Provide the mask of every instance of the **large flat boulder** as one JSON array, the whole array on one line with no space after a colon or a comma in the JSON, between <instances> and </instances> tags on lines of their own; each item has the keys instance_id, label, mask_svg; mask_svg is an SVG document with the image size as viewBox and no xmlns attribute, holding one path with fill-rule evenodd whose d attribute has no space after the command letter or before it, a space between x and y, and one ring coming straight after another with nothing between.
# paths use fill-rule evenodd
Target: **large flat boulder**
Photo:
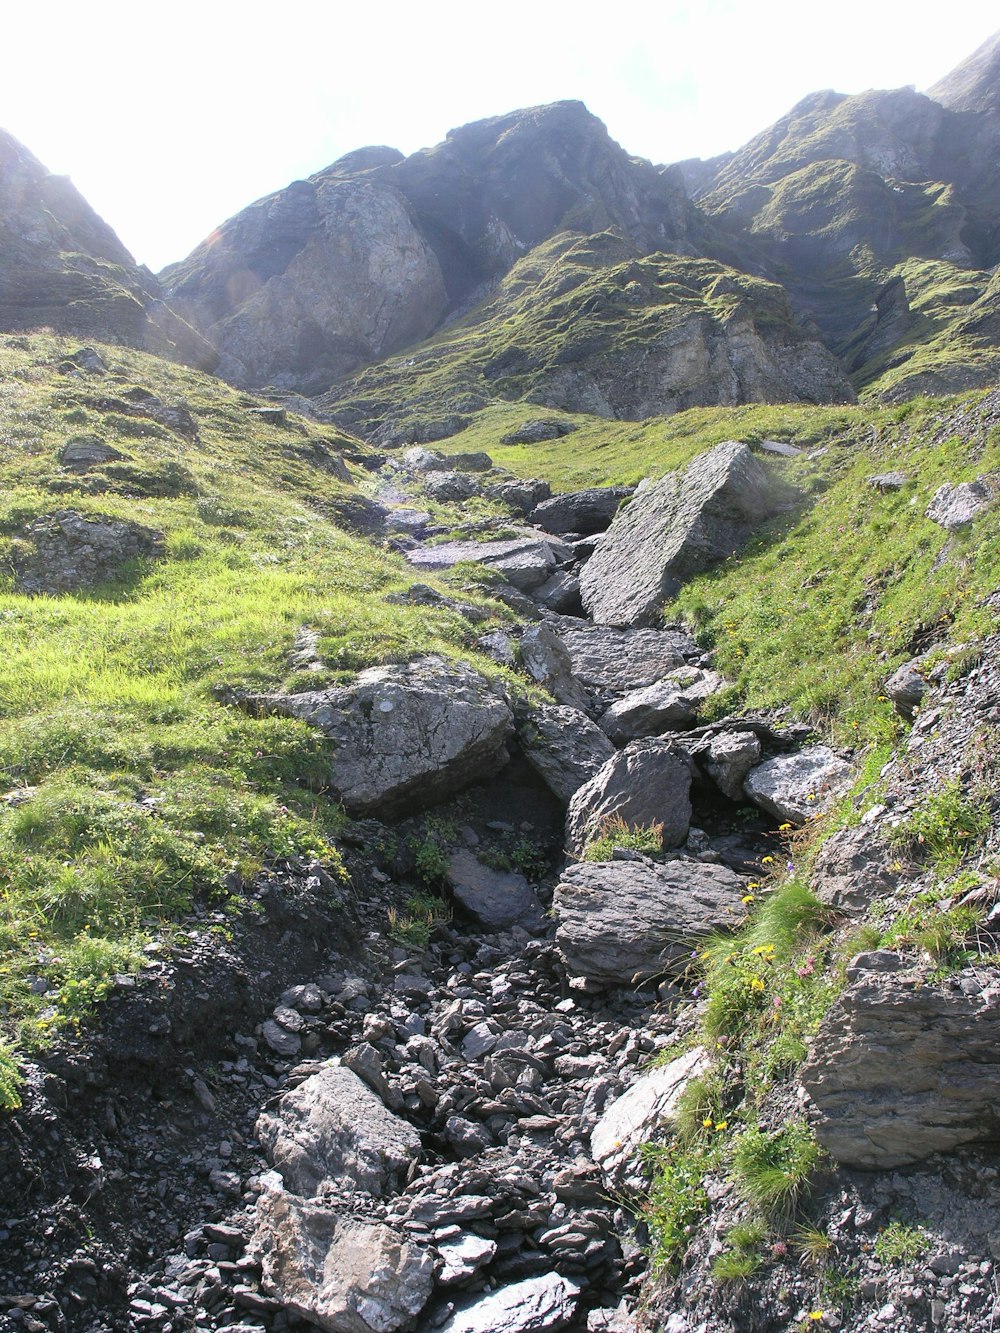
<instances>
[{"instance_id":1,"label":"large flat boulder","mask_svg":"<svg viewBox=\"0 0 1000 1333\"><path fill-rule=\"evenodd\" d=\"M551 543L539 537L526 536L517 538L479 542L473 541L458 541L417 548L406 552L406 559L412 565L423 570L444 570L464 562L478 563L495 570L521 591L530 591L543 585L555 572L557 565L556 553Z\"/></svg>"},{"instance_id":2,"label":"large flat boulder","mask_svg":"<svg viewBox=\"0 0 1000 1333\"><path fill-rule=\"evenodd\" d=\"M650 625L657 620L663 601L674 596L686 580L737 551L763 520L779 511L788 500L788 491L774 480L744 443L725 442L693 460L684 471L671 473L637 493L618 514L580 574L583 605L594 620L615 625Z\"/></svg>"},{"instance_id":3,"label":"large flat boulder","mask_svg":"<svg viewBox=\"0 0 1000 1333\"><path fill-rule=\"evenodd\" d=\"M743 880L726 867L681 859L663 864L644 858L603 863L580 862L566 868L554 893L553 910L558 922L556 941L569 971L603 985L625 985L686 969L691 955L712 933L737 927L745 915Z\"/></svg>"},{"instance_id":4,"label":"large flat boulder","mask_svg":"<svg viewBox=\"0 0 1000 1333\"><path fill-rule=\"evenodd\" d=\"M724 678L717 672L689 666L679 668L653 684L631 692L613 704L599 719L599 725L614 743L623 744L635 739L694 726L701 706L725 685Z\"/></svg>"},{"instance_id":5,"label":"large flat boulder","mask_svg":"<svg viewBox=\"0 0 1000 1333\"><path fill-rule=\"evenodd\" d=\"M697 646L688 632L678 628L662 629L626 629L604 625L588 625L582 622L571 622L570 627L560 628L559 635L569 653L574 675L587 686L623 692L651 685L698 654Z\"/></svg>"},{"instance_id":6,"label":"large flat boulder","mask_svg":"<svg viewBox=\"0 0 1000 1333\"><path fill-rule=\"evenodd\" d=\"M767 760L751 769L744 782L744 794L778 820L800 825L830 809L837 799L848 791L853 781L854 772L850 764L835 754L829 747L818 745Z\"/></svg>"},{"instance_id":7,"label":"large flat boulder","mask_svg":"<svg viewBox=\"0 0 1000 1333\"><path fill-rule=\"evenodd\" d=\"M525 757L562 804L567 804L579 788L593 777L615 754L614 746L602 730L579 709L560 705L540 705L517 725L517 736Z\"/></svg>"},{"instance_id":8,"label":"large flat boulder","mask_svg":"<svg viewBox=\"0 0 1000 1333\"><path fill-rule=\"evenodd\" d=\"M879 952L856 959L847 972L854 978L822 1022L800 1078L820 1115L815 1128L820 1141L837 1161L852 1167L884 1169L907 1165L966 1144L1000 1140L1000 973L995 967L972 969L935 981L917 968L908 969L896 955Z\"/></svg>"},{"instance_id":9,"label":"large flat boulder","mask_svg":"<svg viewBox=\"0 0 1000 1333\"><path fill-rule=\"evenodd\" d=\"M598 833L606 821L619 818L632 827L663 825L663 847L678 847L687 838L692 810L690 799L691 773L690 760L682 750L668 741L650 738L635 741L613 755L599 771L572 796L567 813L566 832L567 849L576 854L582 853L587 842Z\"/></svg>"},{"instance_id":10,"label":"large flat boulder","mask_svg":"<svg viewBox=\"0 0 1000 1333\"><path fill-rule=\"evenodd\" d=\"M633 493L635 487L615 486L589 488L579 491L558 494L542 501L530 513L530 521L546 531L558 534L574 533L582 535L604 532L610 525L622 501Z\"/></svg>"},{"instance_id":11,"label":"large flat boulder","mask_svg":"<svg viewBox=\"0 0 1000 1333\"><path fill-rule=\"evenodd\" d=\"M508 761L504 742L514 726L511 711L483 676L467 666L430 656L412 663L367 669L349 686L284 695L253 696L244 702L250 708L300 719L319 729L333 743L330 785L350 814L389 817L434 803L475 781L493 776Z\"/></svg>"},{"instance_id":12,"label":"large flat boulder","mask_svg":"<svg viewBox=\"0 0 1000 1333\"><path fill-rule=\"evenodd\" d=\"M261 1113L255 1131L272 1165L279 1171L287 1188L302 1196L316 1195L326 1180L380 1197L397 1192L405 1183L407 1173L423 1152L419 1135L411 1125L389 1112L377 1095L352 1070L331 1061L281 1098L275 1110Z\"/></svg>"},{"instance_id":13,"label":"large flat boulder","mask_svg":"<svg viewBox=\"0 0 1000 1333\"><path fill-rule=\"evenodd\" d=\"M318 1201L303 1199L279 1189L268 1188L258 1198L251 1252L262 1265L262 1286L285 1306L314 1326L332 1333L390 1333L409 1327L429 1300L433 1286L434 1259L430 1252L384 1224L342 1217Z\"/></svg>"},{"instance_id":14,"label":"large flat boulder","mask_svg":"<svg viewBox=\"0 0 1000 1333\"><path fill-rule=\"evenodd\" d=\"M565 1328L573 1321L581 1290L580 1285L572 1280L553 1272L530 1278L463 1302L441 1328L440 1333L554 1333Z\"/></svg>"}]
</instances>

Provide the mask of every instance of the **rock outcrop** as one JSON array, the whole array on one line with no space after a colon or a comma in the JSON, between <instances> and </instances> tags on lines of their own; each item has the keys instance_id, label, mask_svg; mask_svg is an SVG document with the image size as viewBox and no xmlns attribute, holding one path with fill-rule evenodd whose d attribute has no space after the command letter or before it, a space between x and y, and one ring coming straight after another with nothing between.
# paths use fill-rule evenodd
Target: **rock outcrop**
<instances>
[{"instance_id":1,"label":"rock outcrop","mask_svg":"<svg viewBox=\"0 0 1000 1333\"><path fill-rule=\"evenodd\" d=\"M120 579L132 563L161 558L166 550L163 533L140 524L106 515L83 514L72 510L56 510L31 522L15 546L13 557L15 583L20 592L60 594Z\"/></svg>"},{"instance_id":2,"label":"rock outcrop","mask_svg":"<svg viewBox=\"0 0 1000 1333\"><path fill-rule=\"evenodd\" d=\"M853 778L853 767L826 746L811 746L797 752L772 758L751 769L744 782L744 794L780 821L800 825L825 812L849 789Z\"/></svg>"},{"instance_id":3,"label":"rock outcrop","mask_svg":"<svg viewBox=\"0 0 1000 1333\"><path fill-rule=\"evenodd\" d=\"M763 521L789 502L788 492L771 477L745 444L727 441L695 459L682 473L670 473L637 494L615 519L580 575L583 605L594 619L612 625L649 625L655 621L665 600L674 595L686 579L734 553Z\"/></svg>"},{"instance_id":4,"label":"rock outcrop","mask_svg":"<svg viewBox=\"0 0 1000 1333\"><path fill-rule=\"evenodd\" d=\"M525 757L561 803L567 804L579 788L595 776L614 755L614 746L603 731L579 709L557 705L541 705L517 726L518 739Z\"/></svg>"}]
</instances>

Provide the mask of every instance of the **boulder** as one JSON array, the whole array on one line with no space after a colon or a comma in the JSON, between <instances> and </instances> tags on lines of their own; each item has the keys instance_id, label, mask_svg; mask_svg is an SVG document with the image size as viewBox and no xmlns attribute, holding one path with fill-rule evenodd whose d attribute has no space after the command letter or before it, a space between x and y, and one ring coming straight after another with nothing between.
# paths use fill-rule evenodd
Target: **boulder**
<instances>
[{"instance_id":1,"label":"boulder","mask_svg":"<svg viewBox=\"0 0 1000 1333\"><path fill-rule=\"evenodd\" d=\"M600 1167L608 1188L619 1191L625 1186L640 1149L646 1142L670 1136L676 1127L675 1114L680 1096L690 1081L708 1067L708 1061L703 1048L696 1047L667 1063L645 1073L604 1111L591 1136L591 1156Z\"/></svg>"},{"instance_id":2,"label":"boulder","mask_svg":"<svg viewBox=\"0 0 1000 1333\"><path fill-rule=\"evenodd\" d=\"M896 970L884 970L882 953L857 958L847 972L852 981L823 1020L800 1077L819 1114L815 1127L819 1140L837 1161L848 1166L882 1170L911 1164L964 1145L1000 1139L1000 975L996 968L974 968L934 981L918 968L909 969L894 955Z\"/></svg>"},{"instance_id":3,"label":"boulder","mask_svg":"<svg viewBox=\"0 0 1000 1333\"><path fill-rule=\"evenodd\" d=\"M546 419L534 419L526 421L500 437L500 444L533 444L564 437L578 428L574 422L552 418Z\"/></svg>"},{"instance_id":4,"label":"boulder","mask_svg":"<svg viewBox=\"0 0 1000 1333\"><path fill-rule=\"evenodd\" d=\"M432 1253L385 1225L342 1217L317 1201L302 1199L278 1189L268 1187L258 1198L251 1252L262 1266L262 1286L287 1308L314 1326L332 1333L390 1333L408 1327L428 1302L433 1288L434 1259Z\"/></svg>"},{"instance_id":5,"label":"boulder","mask_svg":"<svg viewBox=\"0 0 1000 1333\"><path fill-rule=\"evenodd\" d=\"M447 457L448 466L457 471L482 473L491 471L494 466L493 458L484 451L470 451L452 454Z\"/></svg>"},{"instance_id":6,"label":"boulder","mask_svg":"<svg viewBox=\"0 0 1000 1333\"><path fill-rule=\"evenodd\" d=\"M433 499L439 502L460 502L478 494L480 487L474 476L466 472L456 471L436 471L431 473L424 479L424 490Z\"/></svg>"},{"instance_id":7,"label":"boulder","mask_svg":"<svg viewBox=\"0 0 1000 1333\"><path fill-rule=\"evenodd\" d=\"M453 1315L440 1327L440 1333L554 1333L565 1328L573 1321L581 1290L577 1283L553 1272L525 1280L473 1298L460 1304Z\"/></svg>"},{"instance_id":8,"label":"boulder","mask_svg":"<svg viewBox=\"0 0 1000 1333\"><path fill-rule=\"evenodd\" d=\"M774 481L745 444L726 442L695 458L683 472L670 473L637 494L619 513L580 575L583 605L594 620L615 625L649 625L657 619L663 602L676 594L686 580L737 551L764 520L777 512L788 502L788 490Z\"/></svg>"},{"instance_id":9,"label":"boulder","mask_svg":"<svg viewBox=\"0 0 1000 1333\"><path fill-rule=\"evenodd\" d=\"M438 1243L437 1248L443 1266L437 1276L437 1283L444 1288L464 1284L495 1257L498 1248L496 1242L470 1232L464 1232Z\"/></svg>"},{"instance_id":10,"label":"boulder","mask_svg":"<svg viewBox=\"0 0 1000 1333\"><path fill-rule=\"evenodd\" d=\"M535 601L547 609L558 614L571 614L580 610L580 590L579 579L560 570L534 591L533 596Z\"/></svg>"},{"instance_id":11,"label":"boulder","mask_svg":"<svg viewBox=\"0 0 1000 1333\"><path fill-rule=\"evenodd\" d=\"M400 1191L408 1173L423 1151L417 1130L387 1110L378 1096L351 1070L331 1060L280 1099L274 1110L262 1112L257 1121L256 1133L272 1165L279 1171L287 1188L302 1196L317 1195L326 1180L382 1198Z\"/></svg>"},{"instance_id":12,"label":"boulder","mask_svg":"<svg viewBox=\"0 0 1000 1333\"><path fill-rule=\"evenodd\" d=\"M486 487L486 496L500 501L522 515L526 515L544 500L548 499L551 493L551 487L547 481L537 478L527 479L513 478Z\"/></svg>"},{"instance_id":13,"label":"boulder","mask_svg":"<svg viewBox=\"0 0 1000 1333\"><path fill-rule=\"evenodd\" d=\"M928 688L927 677L921 669L923 658L916 658L903 664L885 681L884 688L886 695L893 703L897 711L906 718L912 718L915 710L920 704Z\"/></svg>"},{"instance_id":14,"label":"boulder","mask_svg":"<svg viewBox=\"0 0 1000 1333\"><path fill-rule=\"evenodd\" d=\"M120 578L128 562L161 558L165 551L163 533L136 523L103 515L84 515L72 510L57 510L36 519L26 529L16 545L13 560L16 588L23 593L64 593Z\"/></svg>"},{"instance_id":15,"label":"boulder","mask_svg":"<svg viewBox=\"0 0 1000 1333\"><path fill-rule=\"evenodd\" d=\"M580 862L569 866L563 873L554 895L553 908L557 921L556 943L570 972L602 985L624 985L683 971L690 966L692 954L715 932L737 928L746 914L744 881L724 866L679 859L664 864L640 857L604 863Z\"/></svg>"},{"instance_id":16,"label":"boulder","mask_svg":"<svg viewBox=\"0 0 1000 1333\"><path fill-rule=\"evenodd\" d=\"M567 804L578 789L593 777L615 755L615 748L603 731L580 710L560 705L540 705L517 726L517 736L525 757L562 804Z\"/></svg>"},{"instance_id":17,"label":"boulder","mask_svg":"<svg viewBox=\"0 0 1000 1333\"><path fill-rule=\"evenodd\" d=\"M894 492L900 490L907 484L908 476L901 471L894 471L871 475L866 478L866 482L874 489L884 493Z\"/></svg>"},{"instance_id":18,"label":"boulder","mask_svg":"<svg viewBox=\"0 0 1000 1333\"><path fill-rule=\"evenodd\" d=\"M811 875L811 888L821 902L837 911L856 916L862 916L872 902L890 894L898 881L890 868L894 857L871 825L862 824L834 832L823 844L815 860Z\"/></svg>"},{"instance_id":19,"label":"boulder","mask_svg":"<svg viewBox=\"0 0 1000 1333\"><path fill-rule=\"evenodd\" d=\"M405 450L402 456L402 461L406 469L412 472L425 473L450 470L452 466L450 459L437 451L428 449L422 446L414 446Z\"/></svg>"},{"instance_id":20,"label":"boulder","mask_svg":"<svg viewBox=\"0 0 1000 1333\"><path fill-rule=\"evenodd\" d=\"M560 637L569 653L574 675L589 687L623 692L650 685L683 665L699 653L690 633L681 629L624 629L601 625L580 624L560 629Z\"/></svg>"},{"instance_id":21,"label":"boulder","mask_svg":"<svg viewBox=\"0 0 1000 1333\"><path fill-rule=\"evenodd\" d=\"M972 482L943 485L935 494L924 516L949 531L954 531L970 523L992 503L993 493L988 483L981 477Z\"/></svg>"},{"instance_id":22,"label":"boulder","mask_svg":"<svg viewBox=\"0 0 1000 1333\"><path fill-rule=\"evenodd\" d=\"M59 452L59 460L62 465L74 471L82 472L108 462L121 461L125 456L97 436L82 434L70 437Z\"/></svg>"},{"instance_id":23,"label":"boulder","mask_svg":"<svg viewBox=\"0 0 1000 1333\"><path fill-rule=\"evenodd\" d=\"M320 729L334 746L330 775L331 787L350 813L389 816L435 803L472 782L492 776L507 762L506 739L513 726L511 711L483 676L467 666L430 656L411 663L366 669L350 686L286 695L252 696L243 703L253 710L298 718Z\"/></svg>"},{"instance_id":24,"label":"boulder","mask_svg":"<svg viewBox=\"0 0 1000 1333\"><path fill-rule=\"evenodd\" d=\"M699 708L713 694L718 692L725 684L723 677L715 672L694 667L682 667L652 685L631 692L613 704L599 719L599 725L614 743L621 744L642 737L661 734L665 731L693 726L697 722Z\"/></svg>"},{"instance_id":25,"label":"boulder","mask_svg":"<svg viewBox=\"0 0 1000 1333\"><path fill-rule=\"evenodd\" d=\"M759 762L762 750L759 737L750 730L726 730L710 738L704 758L704 767L724 795L737 802L744 801L743 784L752 767Z\"/></svg>"},{"instance_id":26,"label":"boulder","mask_svg":"<svg viewBox=\"0 0 1000 1333\"><path fill-rule=\"evenodd\" d=\"M573 674L571 657L560 639L546 624L536 624L523 631L519 643L519 655L522 668L533 680L547 690L558 703L586 712L591 706L587 693Z\"/></svg>"},{"instance_id":27,"label":"boulder","mask_svg":"<svg viewBox=\"0 0 1000 1333\"><path fill-rule=\"evenodd\" d=\"M482 926L490 930L506 929L516 924L535 928L543 922L544 914L537 895L525 877L517 873L492 869L479 861L471 851L460 849L450 856L447 878L456 902Z\"/></svg>"},{"instance_id":28,"label":"boulder","mask_svg":"<svg viewBox=\"0 0 1000 1333\"><path fill-rule=\"evenodd\" d=\"M747 797L780 821L801 825L813 817L830 809L837 799L848 791L853 779L853 768L826 746L813 746L794 753L770 759L752 769L744 782L744 791Z\"/></svg>"},{"instance_id":29,"label":"boulder","mask_svg":"<svg viewBox=\"0 0 1000 1333\"><path fill-rule=\"evenodd\" d=\"M619 817L631 826L663 825L663 847L678 847L687 837L692 810L690 799L691 771L690 762L684 752L667 740L641 739L620 750L586 783L574 794L568 809L566 828L567 848L576 855L582 853L588 840L595 835L606 820Z\"/></svg>"},{"instance_id":30,"label":"boulder","mask_svg":"<svg viewBox=\"0 0 1000 1333\"><path fill-rule=\"evenodd\" d=\"M557 560L552 544L542 539L533 537L522 537L513 539L482 542L458 541L423 547L406 552L406 560L415 567L425 570L444 570L462 562L479 563L495 570L521 591L530 591L543 585L556 570Z\"/></svg>"},{"instance_id":31,"label":"boulder","mask_svg":"<svg viewBox=\"0 0 1000 1333\"><path fill-rule=\"evenodd\" d=\"M616 486L590 488L575 492L561 493L543 501L532 510L529 516L532 523L546 531L557 534L572 533L583 535L604 532L609 527L623 500L633 493L635 487Z\"/></svg>"}]
</instances>

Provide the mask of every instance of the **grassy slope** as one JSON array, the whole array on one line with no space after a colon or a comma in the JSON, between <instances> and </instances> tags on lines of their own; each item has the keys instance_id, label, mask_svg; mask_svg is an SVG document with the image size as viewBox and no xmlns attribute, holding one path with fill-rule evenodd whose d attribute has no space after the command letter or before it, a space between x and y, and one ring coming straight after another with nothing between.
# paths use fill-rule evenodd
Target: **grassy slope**
<instances>
[{"instance_id":1,"label":"grassy slope","mask_svg":"<svg viewBox=\"0 0 1000 1333\"><path fill-rule=\"evenodd\" d=\"M0 1011L6 1038L28 1043L85 1012L114 973L137 966L143 942L199 899L226 898L221 881L234 868L246 874L273 855L337 858L329 842L338 827L338 809L319 794L326 766L322 746L306 727L291 720L253 719L214 700L217 686L277 687L289 678L288 656L297 632L306 623L318 632L328 681L365 666L431 651L471 657L469 623L452 612L385 604L385 594L410 582L404 562L349 529L366 516L361 493L317 465L316 447L358 455L359 442L300 419L270 426L246 411L255 401L217 381L126 349L103 348L109 375L60 375L56 364L77 344L37 336L0 339L0 613L4 650L0 668L0 837ZM13 591L10 550L33 516L58 508L129 517L166 533L167 559L124 572L121 582L71 595L28 597ZM129 417L119 409L137 385L170 402L186 399L201 429L196 444L149 419ZM76 476L58 465L57 451L68 437L83 432L100 436L126 459Z\"/></svg>"}]
</instances>

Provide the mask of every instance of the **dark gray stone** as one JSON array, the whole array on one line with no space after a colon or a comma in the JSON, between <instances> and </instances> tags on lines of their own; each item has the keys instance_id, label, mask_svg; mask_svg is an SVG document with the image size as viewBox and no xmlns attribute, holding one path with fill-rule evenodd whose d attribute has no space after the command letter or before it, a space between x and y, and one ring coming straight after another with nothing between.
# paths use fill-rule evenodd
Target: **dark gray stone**
<instances>
[{"instance_id":1,"label":"dark gray stone","mask_svg":"<svg viewBox=\"0 0 1000 1333\"><path fill-rule=\"evenodd\" d=\"M545 530L556 534L573 533L584 536L605 531L609 527L623 500L633 493L634 487L617 486L592 488L579 491L559 494L540 503L529 515L531 522Z\"/></svg>"},{"instance_id":2,"label":"dark gray stone","mask_svg":"<svg viewBox=\"0 0 1000 1333\"><path fill-rule=\"evenodd\" d=\"M670 848L680 846L687 837L691 815L690 791L691 775L690 761L684 752L671 742L657 739L640 739L618 752L572 797L567 815L566 836L568 849L576 854L582 853L588 840L597 834L606 820L619 816L629 826L663 825L663 847Z\"/></svg>"},{"instance_id":3,"label":"dark gray stone","mask_svg":"<svg viewBox=\"0 0 1000 1333\"><path fill-rule=\"evenodd\" d=\"M623 744L635 739L693 726L697 721L699 710L705 701L725 685L724 678L715 672L694 667L682 667L668 674L660 681L630 693L613 704L598 720L601 728L615 744Z\"/></svg>"},{"instance_id":4,"label":"dark gray stone","mask_svg":"<svg viewBox=\"0 0 1000 1333\"><path fill-rule=\"evenodd\" d=\"M552 418L528 420L499 438L501 444L532 444L562 437L576 430L577 426L569 421Z\"/></svg>"},{"instance_id":5,"label":"dark gray stone","mask_svg":"<svg viewBox=\"0 0 1000 1333\"><path fill-rule=\"evenodd\" d=\"M471 851L462 849L453 853L449 859L448 881L456 901L486 929L501 930L516 924L531 927L542 923L544 914L536 893L524 876L513 872L495 870L481 863Z\"/></svg>"},{"instance_id":6,"label":"dark gray stone","mask_svg":"<svg viewBox=\"0 0 1000 1333\"><path fill-rule=\"evenodd\" d=\"M517 735L524 755L552 792L563 804L567 804L578 789L593 777L615 753L615 748L603 731L580 710L560 705L544 705L535 708L517 727Z\"/></svg>"},{"instance_id":7,"label":"dark gray stone","mask_svg":"<svg viewBox=\"0 0 1000 1333\"><path fill-rule=\"evenodd\" d=\"M13 563L17 590L27 593L53 593L68 592L120 577L126 564L135 560L161 558L165 552L163 533L136 523L103 515L84 515L72 510L56 510L33 521L25 530L15 549Z\"/></svg>"}]
</instances>

